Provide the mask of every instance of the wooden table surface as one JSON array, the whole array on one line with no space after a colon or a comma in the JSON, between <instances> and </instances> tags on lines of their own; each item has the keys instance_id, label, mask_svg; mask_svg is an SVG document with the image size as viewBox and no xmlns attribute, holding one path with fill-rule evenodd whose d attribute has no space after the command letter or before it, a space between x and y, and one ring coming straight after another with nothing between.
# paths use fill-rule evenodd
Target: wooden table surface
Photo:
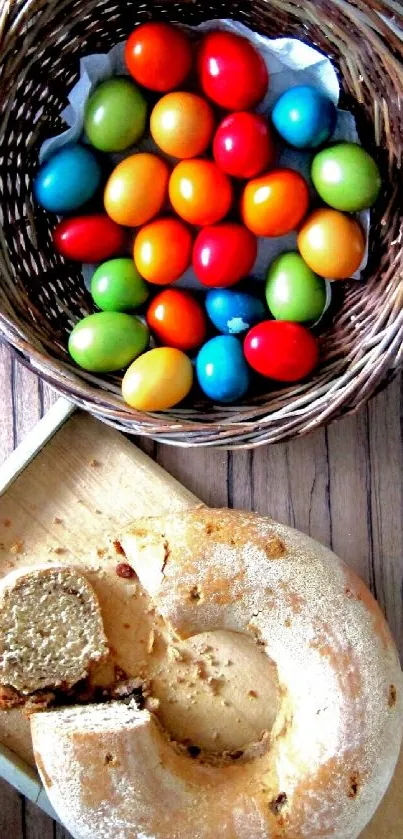
<instances>
[{"instance_id":1,"label":"wooden table surface","mask_svg":"<svg viewBox=\"0 0 403 839\"><path fill-rule=\"evenodd\" d=\"M142 448L207 504L256 510L301 529L331 547L365 579L383 608L403 654L403 390L400 378L360 413L302 440L250 452L232 453L209 450L185 450L157 445L150 441L136 441ZM0 462L4 460L58 396L17 362L6 347L0 344ZM70 835L4 782L0 781L0 839L69 839Z\"/></svg>"}]
</instances>

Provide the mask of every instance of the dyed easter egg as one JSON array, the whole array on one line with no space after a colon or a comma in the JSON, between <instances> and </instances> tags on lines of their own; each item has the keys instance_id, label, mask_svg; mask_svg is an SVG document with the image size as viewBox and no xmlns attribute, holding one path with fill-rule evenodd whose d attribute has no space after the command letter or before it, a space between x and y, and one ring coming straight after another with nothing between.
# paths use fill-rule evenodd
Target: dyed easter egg
<instances>
[{"instance_id":1,"label":"dyed easter egg","mask_svg":"<svg viewBox=\"0 0 403 839\"><path fill-rule=\"evenodd\" d=\"M245 357L252 368L261 375L282 382L294 382L303 379L310 374L317 364L319 356L318 345L316 340L310 331L300 324L289 322L272 320L260 323L251 329L245 338L244 347Z\"/></svg>"},{"instance_id":2,"label":"dyed easter egg","mask_svg":"<svg viewBox=\"0 0 403 839\"><path fill-rule=\"evenodd\" d=\"M336 209L349 212L355 212L371 207L377 199L382 185L379 169L374 159L360 145L352 143L341 143L325 149L315 155L312 164L311 174L314 185L322 200L327 204Z\"/></svg>"},{"instance_id":3,"label":"dyed easter egg","mask_svg":"<svg viewBox=\"0 0 403 839\"><path fill-rule=\"evenodd\" d=\"M309 206L309 189L306 181L299 173L291 169L277 169L249 181L245 186L241 200L241 213L244 223L255 235L273 237L281 236L296 229L306 214Z\"/></svg>"},{"instance_id":4,"label":"dyed easter egg","mask_svg":"<svg viewBox=\"0 0 403 839\"><path fill-rule=\"evenodd\" d=\"M197 158L190 160L182 160L174 169L169 180L169 196L173 208L178 215L189 223L198 226L212 225L221 219L228 213L232 203L233 193L231 182L225 173L221 171L214 162L206 159Z\"/></svg>"},{"instance_id":5,"label":"dyed easter egg","mask_svg":"<svg viewBox=\"0 0 403 839\"><path fill-rule=\"evenodd\" d=\"M254 265L257 254L257 241L255 236L241 224L230 222L205 227L198 234L194 244L192 261L194 270L197 277L204 286L213 287L224 287L233 285L248 275Z\"/></svg>"},{"instance_id":6,"label":"dyed easter egg","mask_svg":"<svg viewBox=\"0 0 403 839\"><path fill-rule=\"evenodd\" d=\"M179 279L189 266L191 262L192 246L192 235L186 224L177 218L159 218L140 228L134 243L134 260L139 271L148 282L159 285L169 284Z\"/></svg>"},{"instance_id":7,"label":"dyed easter egg","mask_svg":"<svg viewBox=\"0 0 403 839\"><path fill-rule=\"evenodd\" d=\"M241 111L226 116L220 124L214 137L213 148L214 159L219 167L230 176L243 179L248 179L254 177L267 169L273 164L275 157L275 151L270 129L266 118L256 113Z\"/></svg>"},{"instance_id":8,"label":"dyed easter egg","mask_svg":"<svg viewBox=\"0 0 403 839\"><path fill-rule=\"evenodd\" d=\"M297 252L283 253L273 261L268 270L265 290L267 304L273 317L281 321L313 322L321 318L326 302L326 281L312 271Z\"/></svg>"},{"instance_id":9,"label":"dyed easter egg","mask_svg":"<svg viewBox=\"0 0 403 839\"><path fill-rule=\"evenodd\" d=\"M208 291L205 303L207 314L218 331L225 334L236 335L247 331L254 325L265 318L266 314L265 307L259 298L240 290L218 288Z\"/></svg>"},{"instance_id":10,"label":"dyed easter egg","mask_svg":"<svg viewBox=\"0 0 403 839\"><path fill-rule=\"evenodd\" d=\"M118 224L131 227L141 226L153 218L161 209L167 196L169 175L169 169L167 163L156 155L148 153L140 153L129 156L119 163L113 171L106 185L104 196L104 203L107 214Z\"/></svg>"},{"instance_id":11,"label":"dyed easter egg","mask_svg":"<svg viewBox=\"0 0 403 839\"><path fill-rule=\"evenodd\" d=\"M248 110L255 107L265 96L268 85L268 73L264 60L258 51L249 40L234 33L217 30L210 32L203 36L198 50L197 67L200 85L205 95L222 108L232 111L243 110Z\"/></svg>"},{"instance_id":12,"label":"dyed easter egg","mask_svg":"<svg viewBox=\"0 0 403 839\"><path fill-rule=\"evenodd\" d=\"M157 21L149 21L136 27L128 39L125 48L125 59L129 72L140 85L149 89L160 92L172 90L182 84L190 72L192 61L192 45L186 34L180 29L175 27L168 23Z\"/></svg>"},{"instance_id":13,"label":"dyed easter egg","mask_svg":"<svg viewBox=\"0 0 403 839\"><path fill-rule=\"evenodd\" d=\"M64 219L58 224L53 232L53 240L56 251L66 258L82 262L94 263L103 261L123 249L125 242L125 231L106 215L102 214L95 214L87 216L78 216Z\"/></svg>"},{"instance_id":14,"label":"dyed easter egg","mask_svg":"<svg viewBox=\"0 0 403 839\"><path fill-rule=\"evenodd\" d=\"M360 225L355 219L336 210L326 208L317 210L310 214L300 229L298 236L298 247L305 262L314 272L329 279L345 279L351 277L359 267L363 259L365 251L365 239L363 231Z\"/></svg>"},{"instance_id":15,"label":"dyed easter egg","mask_svg":"<svg viewBox=\"0 0 403 839\"><path fill-rule=\"evenodd\" d=\"M122 383L122 392L125 402L131 407L141 411L155 411L168 409L179 403L188 395L193 383L193 370L191 362L187 355L178 349L169 347L160 347L148 351L133 362L125 373Z\"/></svg>"},{"instance_id":16,"label":"dyed easter egg","mask_svg":"<svg viewBox=\"0 0 403 839\"><path fill-rule=\"evenodd\" d=\"M105 311L86 316L76 324L69 337L68 348L71 356L76 363L84 369L93 372L111 372L124 368L137 356L146 349L149 339L148 328L137 317L117 312Z\"/></svg>"},{"instance_id":17,"label":"dyed easter egg","mask_svg":"<svg viewBox=\"0 0 403 839\"><path fill-rule=\"evenodd\" d=\"M101 264L96 270L91 281L91 294L95 304L102 310L106 311L123 312L132 310L143 304L149 296L149 291L146 284L140 275L132 259L124 257L110 260Z\"/></svg>"},{"instance_id":18,"label":"dyed easter egg","mask_svg":"<svg viewBox=\"0 0 403 839\"><path fill-rule=\"evenodd\" d=\"M336 107L329 97L315 87L308 85L301 85L286 90L279 98L275 104L272 113L272 122L280 136L290 145L299 149L316 148L326 142L332 135L335 129L337 117Z\"/></svg>"},{"instance_id":19,"label":"dyed easter egg","mask_svg":"<svg viewBox=\"0 0 403 839\"><path fill-rule=\"evenodd\" d=\"M250 379L248 368L242 350L241 343L233 335L219 335L206 342L199 352L196 361L196 371L199 384L204 393L214 402L231 403L241 399L248 390Z\"/></svg>"},{"instance_id":20,"label":"dyed easter egg","mask_svg":"<svg viewBox=\"0 0 403 839\"><path fill-rule=\"evenodd\" d=\"M206 331L206 318L202 306L194 296L187 291L180 289L171 288L162 291L152 300L147 311L146 318L151 331L160 343L172 347L185 351L193 350L204 342Z\"/></svg>"},{"instance_id":21,"label":"dyed easter egg","mask_svg":"<svg viewBox=\"0 0 403 839\"><path fill-rule=\"evenodd\" d=\"M100 151L112 153L125 150L138 141L144 133L146 127L147 113L147 105L144 96L132 81L122 78L113 78L100 84L90 96L86 105L84 123L85 132L91 144Z\"/></svg>"},{"instance_id":22,"label":"dyed easter egg","mask_svg":"<svg viewBox=\"0 0 403 839\"><path fill-rule=\"evenodd\" d=\"M50 157L41 167L36 177L34 185L34 192L37 202L48 211L62 214L76 210L92 198L100 185L102 176L101 167L92 151L88 148L78 144L71 144L62 148Z\"/></svg>"},{"instance_id":23,"label":"dyed easter egg","mask_svg":"<svg viewBox=\"0 0 403 839\"><path fill-rule=\"evenodd\" d=\"M214 115L210 104L202 97L190 92L179 91L170 93L160 99L155 106L151 114L150 125L151 134L156 144L168 155L182 159L186 159L202 155L205 151L211 140L214 128Z\"/></svg>"}]
</instances>

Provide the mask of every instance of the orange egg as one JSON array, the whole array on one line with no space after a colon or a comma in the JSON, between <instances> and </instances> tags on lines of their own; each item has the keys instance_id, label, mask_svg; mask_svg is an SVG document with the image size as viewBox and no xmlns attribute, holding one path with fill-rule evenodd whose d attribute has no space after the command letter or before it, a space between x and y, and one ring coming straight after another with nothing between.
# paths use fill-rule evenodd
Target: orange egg
<instances>
[{"instance_id":1,"label":"orange egg","mask_svg":"<svg viewBox=\"0 0 403 839\"><path fill-rule=\"evenodd\" d=\"M314 272L329 279L345 279L352 276L359 267L363 259L365 251L365 237L361 226L354 218L336 210L324 208L315 211L309 215L299 232L298 239L298 246L303 259Z\"/></svg>"},{"instance_id":2,"label":"orange egg","mask_svg":"<svg viewBox=\"0 0 403 839\"><path fill-rule=\"evenodd\" d=\"M137 227L147 222L159 212L167 197L169 170L167 163L156 155L148 153L139 153L128 157L118 164L110 176L105 188L104 201L106 212L118 224L130 227Z\"/></svg>"},{"instance_id":3,"label":"orange egg","mask_svg":"<svg viewBox=\"0 0 403 839\"><path fill-rule=\"evenodd\" d=\"M125 402L131 407L141 411L155 411L167 409L182 401L190 391L193 381L193 370L191 362L185 353L176 348L160 347L149 351L138 357L127 370L122 380L122 392Z\"/></svg>"},{"instance_id":4,"label":"orange egg","mask_svg":"<svg viewBox=\"0 0 403 839\"><path fill-rule=\"evenodd\" d=\"M202 226L214 224L220 220L229 212L233 198L232 186L230 180L226 174L222 172L214 162L204 159L193 159L195 160L181 161L174 169L169 180L169 195L174 211L186 221L197 226Z\"/></svg>"},{"instance_id":5,"label":"orange egg","mask_svg":"<svg viewBox=\"0 0 403 839\"><path fill-rule=\"evenodd\" d=\"M192 249L192 236L187 226L180 219L170 218L160 218L143 227L138 233L134 243L134 261L141 276L149 282L154 284L163 285L171 283L178 279L187 269L191 263Z\"/></svg>"},{"instance_id":6,"label":"orange egg","mask_svg":"<svg viewBox=\"0 0 403 839\"><path fill-rule=\"evenodd\" d=\"M203 306L192 294L185 290L176 288L169 288L161 291L152 301L147 310L146 318L149 328L160 343L169 347L175 347L183 351L193 350L202 344L206 335L206 317Z\"/></svg>"},{"instance_id":7,"label":"orange egg","mask_svg":"<svg viewBox=\"0 0 403 839\"><path fill-rule=\"evenodd\" d=\"M151 114L150 127L152 136L157 145L167 154L182 159L195 157L204 153L210 143L214 128L214 117L212 109L206 100L195 94L187 92L172 92L161 98L155 106Z\"/></svg>"},{"instance_id":8,"label":"orange egg","mask_svg":"<svg viewBox=\"0 0 403 839\"><path fill-rule=\"evenodd\" d=\"M307 212L309 205L309 192L307 183L299 172L285 168L273 170L249 181L245 186L241 200L241 213L244 223L256 236L273 237L282 236L297 228Z\"/></svg>"}]
</instances>

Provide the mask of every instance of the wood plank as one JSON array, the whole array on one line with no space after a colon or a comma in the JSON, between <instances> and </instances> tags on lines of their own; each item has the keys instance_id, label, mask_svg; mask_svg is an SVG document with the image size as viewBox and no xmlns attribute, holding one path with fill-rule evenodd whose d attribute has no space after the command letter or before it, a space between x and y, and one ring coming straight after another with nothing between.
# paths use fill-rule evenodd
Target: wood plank
<instances>
[{"instance_id":1,"label":"wood plank","mask_svg":"<svg viewBox=\"0 0 403 839\"><path fill-rule=\"evenodd\" d=\"M54 823L52 819L44 813L34 804L26 799L25 798L23 816L25 833L24 834L24 839L54 839Z\"/></svg>"},{"instance_id":2,"label":"wood plank","mask_svg":"<svg viewBox=\"0 0 403 839\"><path fill-rule=\"evenodd\" d=\"M369 443L371 470L370 475L370 505L372 526L373 564L371 579L371 586L385 613L403 656L403 526L402 514L403 508L403 486L402 477L403 447L401 419L402 415L402 391L401 382L397 381L377 398L376 402L370 403L368 410L370 423L369 434Z\"/></svg>"},{"instance_id":3,"label":"wood plank","mask_svg":"<svg viewBox=\"0 0 403 839\"><path fill-rule=\"evenodd\" d=\"M12 363L13 373L12 379L13 383L13 400L15 443L17 445L24 439L27 434L37 423L43 414L40 396L39 381L37 376L31 371L13 359Z\"/></svg>"},{"instance_id":4,"label":"wood plank","mask_svg":"<svg viewBox=\"0 0 403 839\"><path fill-rule=\"evenodd\" d=\"M402 581L403 577L403 490L402 469L403 451L401 422L402 380L398 379L364 410L356 416L330 426L328 430L330 474L330 498L333 544L334 550L360 574L370 587L384 609L402 656L403 644Z\"/></svg>"},{"instance_id":5,"label":"wood plank","mask_svg":"<svg viewBox=\"0 0 403 839\"><path fill-rule=\"evenodd\" d=\"M132 440L134 445L138 446L142 451L154 460L156 460L157 443L151 439L146 437L133 437Z\"/></svg>"},{"instance_id":6,"label":"wood plank","mask_svg":"<svg viewBox=\"0 0 403 839\"><path fill-rule=\"evenodd\" d=\"M13 367L11 355L9 348L0 340L0 383L1 405L0 438L0 465L8 457L15 447L13 408L12 386L13 372Z\"/></svg>"},{"instance_id":7,"label":"wood plank","mask_svg":"<svg viewBox=\"0 0 403 839\"><path fill-rule=\"evenodd\" d=\"M71 835L62 825L55 823L54 824L54 839L72 839Z\"/></svg>"},{"instance_id":8,"label":"wood plank","mask_svg":"<svg viewBox=\"0 0 403 839\"><path fill-rule=\"evenodd\" d=\"M371 579L371 564L373 560L371 513L368 504L370 489L369 419L367 410L363 410L358 415L332 425L328 430L329 474L329 500L331 513L333 549L369 584Z\"/></svg>"},{"instance_id":9,"label":"wood plank","mask_svg":"<svg viewBox=\"0 0 403 839\"><path fill-rule=\"evenodd\" d=\"M52 406L59 397L61 395L55 390L43 381L39 379L39 391L41 406L41 415L45 414Z\"/></svg>"},{"instance_id":10,"label":"wood plank","mask_svg":"<svg viewBox=\"0 0 403 839\"><path fill-rule=\"evenodd\" d=\"M22 798L16 790L0 778L0 835L1 839L25 839L23 821L23 811Z\"/></svg>"},{"instance_id":11,"label":"wood plank","mask_svg":"<svg viewBox=\"0 0 403 839\"><path fill-rule=\"evenodd\" d=\"M157 462L169 473L182 483L198 498L209 506L216 507L232 506L231 500L228 496L228 486L230 478L230 473L231 456L221 450L205 449L180 449L165 445L158 445L156 455Z\"/></svg>"},{"instance_id":12,"label":"wood plank","mask_svg":"<svg viewBox=\"0 0 403 839\"><path fill-rule=\"evenodd\" d=\"M320 431L305 440L299 440L250 452L236 452L232 454L232 496L234 506L253 510L272 517L277 520L302 530L327 545L331 545L331 526L328 494L329 472L326 435L326 431Z\"/></svg>"}]
</instances>

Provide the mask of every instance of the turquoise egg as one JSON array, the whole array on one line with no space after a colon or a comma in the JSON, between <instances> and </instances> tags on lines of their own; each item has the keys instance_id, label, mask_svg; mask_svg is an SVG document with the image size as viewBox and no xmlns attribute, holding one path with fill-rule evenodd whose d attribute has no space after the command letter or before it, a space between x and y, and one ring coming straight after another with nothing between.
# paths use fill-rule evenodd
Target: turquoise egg
<instances>
[{"instance_id":1,"label":"turquoise egg","mask_svg":"<svg viewBox=\"0 0 403 839\"><path fill-rule=\"evenodd\" d=\"M254 325L266 317L265 307L258 298L248 293L233 289L219 288L212 289L207 293L205 303L207 313L210 319L219 332L232 335L240 334L248 330Z\"/></svg>"},{"instance_id":2,"label":"turquoise egg","mask_svg":"<svg viewBox=\"0 0 403 839\"><path fill-rule=\"evenodd\" d=\"M275 104L272 113L272 122L278 133L289 145L300 149L317 148L327 141L332 135L335 129L337 117L337 110L331 99L315 87L308 85L300 85L284 91Z\"/></svg>"},{"instance_id":3,"label":"turquoise egg","mask_svg":"<svg viewBox=\"0 0 403 839\"><path fill-rule=\"evenodd\" d=\"M86 370L94 372L109 372L116 371L128 366L132 361L146 349L149 341L149 330L137 317L128 314L109 311L103 311L85 317L76 324L70 335L68 346L70 355L79 366Z\"/></svg>"},{"instance_id":4,"label":"turquoise egg","mask_svg":"<svg viewBox=\"0 0 403 839\"><path fill-rule=\"evenodd\" d=\"M230 403L241 399L247 391L250 383L250 376L248 367L244 357L242 347L238 339L230 335L219 335L206 342L199 352L196 359L196 371L199 384L204 393L215 402Z\"/></svg>"},{"instance_id":5,"label":"turquoise egg","mask_svg":"<svg viewBox=\"0 0 403 839\"><path fill-rule=\"evenodd\" d=\"M64 147L51 156L41 167L34 182L34 192L37 202L48 211L62 214L76 210L83 205L93 197L101 183L102 172L100 164L91 150L79 144L72 144Z\"/></svg>"}]
</instances>

